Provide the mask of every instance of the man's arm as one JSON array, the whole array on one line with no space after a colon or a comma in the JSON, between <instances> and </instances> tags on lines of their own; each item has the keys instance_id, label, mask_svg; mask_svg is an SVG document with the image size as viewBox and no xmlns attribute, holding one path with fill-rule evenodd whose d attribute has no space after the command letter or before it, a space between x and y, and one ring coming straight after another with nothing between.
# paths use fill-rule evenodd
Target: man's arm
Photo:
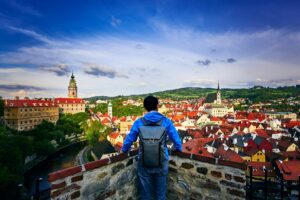
<instances>
[{"instance_id":1,"label":"man's arm","mask_svg":"<svg viewBox=\"0 0 300 200\"><path fill-rule=\"evenodd\" d=\"M134 141L135 142L137 140L138 132L138 125L137 121L135 121L129 133L126 137L124 143L123 141L123 146L121 151L125 153L129 151Z\"/></svg>"},{"instance_id":2,"label":"man's arm","mask_svg":"<svg viewBox=\"0 0 300 200\"><path fill-rule=\"evenodd\" d=\"M174 144L175 150L180 151L182 151L182 144L181 140L179 136L179 134L173 124L168 118L167 121L168 124L167 127L167 132L169 136L169 137Z\"/></svg>"}]
</instances>

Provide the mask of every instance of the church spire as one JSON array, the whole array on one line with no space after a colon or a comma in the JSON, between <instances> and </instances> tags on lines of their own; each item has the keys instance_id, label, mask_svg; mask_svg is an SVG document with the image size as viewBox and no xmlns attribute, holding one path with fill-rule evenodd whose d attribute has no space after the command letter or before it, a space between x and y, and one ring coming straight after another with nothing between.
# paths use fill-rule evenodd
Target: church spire
<instances>
[{"instance_id":1,"label":"church spire","mask_svg":"<svg viewBox=\"0 0 300 200\"><path fill-rule=\"evenodd\" d=\"M73 72L72 73L71 78L69 83L68 90L68 98L77 98L77 86L75 78Z\"/></svg>"},{"instance_id":2,"label":"church spire","mask_svg":"<svg viewBox=\"0 0 300 200\"><path fill-rule=\"evenodd\" d=\"M219 82L218 80L218 86L216 95L217 95L216 103L218 104L222 104L221 95L220 87Z\"/></svg>"}]
</instances>

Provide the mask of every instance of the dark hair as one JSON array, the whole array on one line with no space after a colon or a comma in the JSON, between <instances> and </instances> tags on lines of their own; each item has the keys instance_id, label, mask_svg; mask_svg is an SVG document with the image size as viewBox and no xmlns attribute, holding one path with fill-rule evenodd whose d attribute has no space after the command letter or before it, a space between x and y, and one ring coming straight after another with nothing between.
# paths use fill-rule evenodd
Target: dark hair
<instances>
[{"instance_id":1,"label":"dark hair","mask_svg":"<svg viewBox=\"0 0 300 200\"><path fill-rule=\"evenodd\" d=\"M149 111L156 110L157 108L158 103L158 99L156 97L149 95L151 96L147 96L144 100L144 101L143 105L144 103L144 107L149 113Z\"/></svg>"}]
</instances>

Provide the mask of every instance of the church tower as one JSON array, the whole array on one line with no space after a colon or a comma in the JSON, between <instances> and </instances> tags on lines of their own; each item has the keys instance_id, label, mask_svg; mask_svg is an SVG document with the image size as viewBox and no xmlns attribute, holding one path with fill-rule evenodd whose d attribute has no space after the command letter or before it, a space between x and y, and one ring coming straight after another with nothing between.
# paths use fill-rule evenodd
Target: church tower
<instances>
[{"instance_id":1,"label":"church tower","mask_svg":"<svg viewBox=\"0 0 300 200\"><path fill-rule=\"evenodd\" d=\"M112 110L112 104L113 103L109 102L108 107L108 114L112 120L113 115Z\"/></svg>"},{"instance_id":2,"label":"church tower","mask_svg":"<svg viewBox=\"0 0 300 200\"><path fill-rule=\"evenodd\" d=\"M77 98L77 86L74 75L73 76L73 72L69 83L68 90L68 98Z\"/></svg>"},{"instance_id":3,"label":"church tower","mask_svg":"<svg viewBox=\"0 0 300 200\"><path fill-rule=\"evenodd\" d=\"M216 95L217 99L216 97L216 103L218 104L222 104L221 97L221 93L219 84L219 80L218 82L218 86Z\"/></svg>"}]
</instances>

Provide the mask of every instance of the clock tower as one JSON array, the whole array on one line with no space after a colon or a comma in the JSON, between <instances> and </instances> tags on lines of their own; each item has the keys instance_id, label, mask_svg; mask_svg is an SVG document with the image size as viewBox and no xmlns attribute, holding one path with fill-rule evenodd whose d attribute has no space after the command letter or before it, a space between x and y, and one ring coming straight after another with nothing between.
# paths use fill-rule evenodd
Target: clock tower
<instances>
[{"instance_id":1,"label":"clock tower","mask_svg":"<svg viewBox=\"0 0 300 200\"><path fill-rule=\"evenodd\" d=\"M68 98L77 98L77 86L74 75L72 74L74 73L72 73L68 88Z\"/></svg>"}]
</instances>

